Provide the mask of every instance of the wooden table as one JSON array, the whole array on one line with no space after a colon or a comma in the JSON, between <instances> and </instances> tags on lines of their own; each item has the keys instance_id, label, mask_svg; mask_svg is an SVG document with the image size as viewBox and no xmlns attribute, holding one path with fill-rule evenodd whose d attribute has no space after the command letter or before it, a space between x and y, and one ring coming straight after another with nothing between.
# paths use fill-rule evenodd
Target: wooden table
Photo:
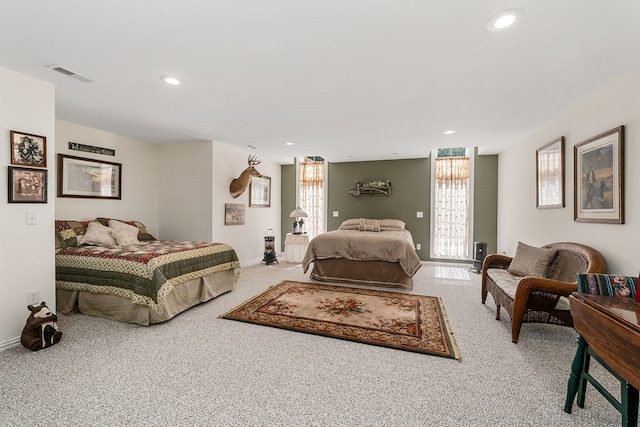
<instances>
[{"instance_id":1,"label":"wooden table","mask_svg":"<svg viewBox=\"0 0 640 427\"><path fill-rule=\"evenodd\" d=\"M584 355L587 347L591 347L604 362L618 375L632 386L628 399L623 399L620 411L623 415L623 425L637 425L637 389L640 389L640 320L640 303L636 302L633 298L592 295L573 293L569 298L575 330L580 334L577 352L572 366L572 370L568 385L567 400L565 404L565 412L570 413L573 402L578 391L578 381L584 370ZM578 405L583 407L583 402L578 397ZM623 400L632 400L627 403Z\"/></svg>"},{"instance_id":2,"label":"wooden table","mask_svg":"<svg viewBox=\"0 0 640 427\"><path fill-rule=\"evenodd\" d=\"M571 310L576 330L605 362L617 373L636 388L640 390L640 304L631 298L588 295L574 293L570 298Z\"/></svg>"}]
</instances>

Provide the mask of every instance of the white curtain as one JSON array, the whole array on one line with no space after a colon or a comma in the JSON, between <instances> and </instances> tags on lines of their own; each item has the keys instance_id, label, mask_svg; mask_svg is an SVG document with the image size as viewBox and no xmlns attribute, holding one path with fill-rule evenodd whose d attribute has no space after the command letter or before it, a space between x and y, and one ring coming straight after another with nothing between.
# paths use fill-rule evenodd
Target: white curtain
<instances>
[{"instance_id":1,"label":"white curtain","mask_svg":"<svg viewBox=\"0 0 640 427\"><path fill-rule=\"evenodd\" d=\"M435 256L449 258L468 258L469 254L470 191L470 158L466 157L436 157L435 176L433 251Z\"/></svg>"},{"instance_id":2,"label":"white curtain","mask_svg":"<svg viewBox=\"0 0 640 427\"><path fill-rule=\"evenodd\" d=\"M309 234L311 238L321 233L324 229L324 161L315 161L310 159L306 159L300 163L299 169L300 173L299 186L299 206L308 214L308 218L304 218L305 223L303 229Z\"/></svg>"}]
</instances>

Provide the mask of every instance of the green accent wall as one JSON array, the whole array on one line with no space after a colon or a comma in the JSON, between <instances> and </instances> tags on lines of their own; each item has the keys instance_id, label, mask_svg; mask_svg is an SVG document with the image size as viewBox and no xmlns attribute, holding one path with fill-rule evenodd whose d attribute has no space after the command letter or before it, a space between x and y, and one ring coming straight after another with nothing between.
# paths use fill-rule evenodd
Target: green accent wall
<instances>
[{"instance_id":1,"label":"green accent wall","mask_svg":"<svg viewBox=\"0 0 640 427\"><path fill-rule=\"evenodd\" d=\"M422 249L417 252L422 260L429 260L430 236L430 204L431 160L427 158L360 162L328 163L327 215L327 231L334 230L345 220L351 218L396 218L404 221L416 244L421 244ZM475 154L474 175L474 200L473 241L488 242L488 253L494 252L497 244L497 188L498 160L497 155L481 156ZM283 165L281 169L282 177L282 190L281 199L283 212L281 246L285 236L292 229L287 213L295 209L295 165ZM349 191L355 184L356 180L362 182L378 180L390 181L393 187L391 196L378 196L362 195L357 197L349 195ZM423 212L423 218L417 218L417 212ZM339 217L333 217L334 210L338 212Z\"/></svg>"},{"instance_id":2,"label":"green accent wall","mask_svg":"<svg viewBox=\"0 0 640 427\"><path fill-rule=\"evenodd\" d=\"M488 242L487 254L497 253L497 217L498 195L498 155L490 155L480 156L476 155L474 167L474 205L473 220L474 241L483 242Z\"/></svg>"},{"instance_id":3,"label":"green accent wall","mask_svg":"<svg viewBox=\"0 0 640 427\"><path fill-rule=\"evenodd\" d=\"M294 163L290 165L282 165L281 170L281 234L279 242L276 242L276 247L280 247L280 251L284 251L284 241L287 233L293 231L292 222L288 215L296 208L296 167Z\"/></svg>"},{"instance_id":4,"label":"green accent wall","mask_svg":"<svg viewBox=\"0 0 640 427\"><path fill-rule=\"evenodd\" d=\"M430 169L430 162L428 158L416 159L337 163L330 163L328 169L328 209L327 230L337 229L344 220L351 218L395 218L404 221L407 229L411 232L415 243L423 246L418 252L421 259L427 259L429 251ZM373 196L369 195L353 196L349 195L349 191L355 184L356 180L364 183L376 180L390 181L393 186L391 196ZM423 212L423 218L415 218L418 211ZM333 217L333 211L338 211L339 217Z\"/></svg>"}]
</instances>

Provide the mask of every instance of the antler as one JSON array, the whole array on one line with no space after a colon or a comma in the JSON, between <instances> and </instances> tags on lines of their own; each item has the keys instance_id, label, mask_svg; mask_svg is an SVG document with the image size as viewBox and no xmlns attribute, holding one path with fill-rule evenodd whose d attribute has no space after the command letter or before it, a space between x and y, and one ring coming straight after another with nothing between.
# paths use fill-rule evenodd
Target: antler
<instances>
[{"instance_id":1,"label":"antler","mask_svg":"<svg viewBox=\"0 0 640 427\"><path fill-rule=\"evenodd\" d=\"M249 166L254 166L260 163L261 162L258 158L257 160L257 156L254 154L255 155L250 155L248 158L248 162Z\"/></svg>"}]
</instances>

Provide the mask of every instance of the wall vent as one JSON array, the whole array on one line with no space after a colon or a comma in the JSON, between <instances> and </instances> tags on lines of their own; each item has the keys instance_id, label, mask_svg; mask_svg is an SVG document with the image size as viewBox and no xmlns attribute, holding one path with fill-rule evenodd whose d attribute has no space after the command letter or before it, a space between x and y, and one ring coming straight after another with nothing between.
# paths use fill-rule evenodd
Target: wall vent
<instances>
[{"instance_id":1,"label":"wall vent","mask_svg":"<svg viewBox=\"0 0 640 427\"><path fill-rule=\"evenodd\" d=\"M61 66L57 65L49 65L48 68L75 79L85 83L89 83L93 81L85 76L82 75Z\"/></svg>"}]
</instances>

